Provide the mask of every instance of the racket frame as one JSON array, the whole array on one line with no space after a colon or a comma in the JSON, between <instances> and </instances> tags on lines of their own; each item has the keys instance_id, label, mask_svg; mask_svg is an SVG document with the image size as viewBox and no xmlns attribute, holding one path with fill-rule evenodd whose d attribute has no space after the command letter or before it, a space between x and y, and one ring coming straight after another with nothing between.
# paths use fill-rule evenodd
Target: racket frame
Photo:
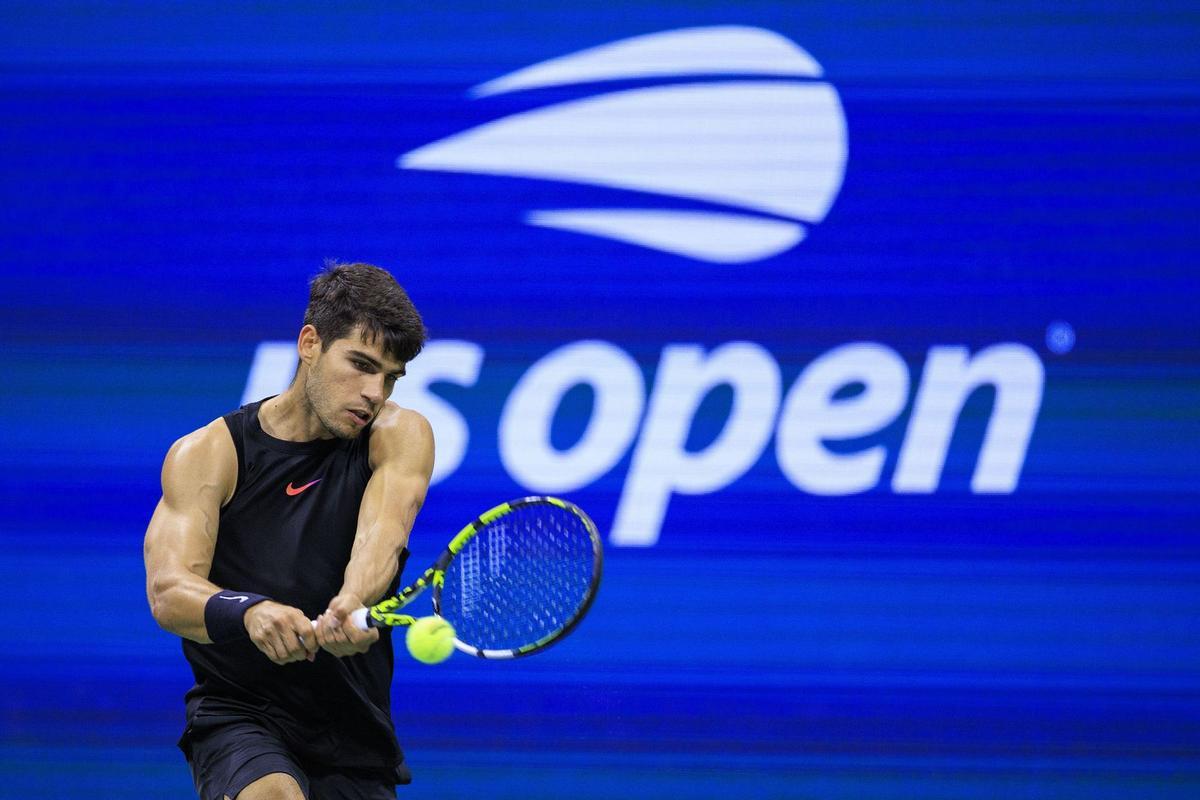
<instances>
[{"instance_id":1,"label":"racket frame","mask_svg":"<svg viewBox=\"0 0 1200 800\"><path fill-rule=\"evenodd\" d=\"M583 523L591 541L593 557L593 572L583 601L564 625L536 641L514 649L490 649L480 648L455 638L454 645L460 652L483 659L502 660L523 657L539 652L564 638L577 627L590 608L597 594L603 571L603 550L599 533L594 523L583 510L569 501L547 496L529 496L498 505L484 512L458 532L431 566L416 580L393 596L361 612L366 627L399 627L412 625L417 619L409 614L398 613L428 589L433 588L432 602L434 615L442 616L441 597L446 572L454 559L477 534L493 522L523 507L531 505L552 505L572 513Z\"/></svg>"}]
</instances>

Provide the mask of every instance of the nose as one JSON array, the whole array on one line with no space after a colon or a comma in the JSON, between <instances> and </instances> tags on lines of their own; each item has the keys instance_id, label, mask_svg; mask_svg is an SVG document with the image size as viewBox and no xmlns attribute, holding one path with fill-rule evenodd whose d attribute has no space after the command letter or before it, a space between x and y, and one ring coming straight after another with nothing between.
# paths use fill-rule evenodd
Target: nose
<instances>
[{"instance_id":1,"label":"nose","mask_svg":"<svg viewBox=\"0 0 1200 800\"><path fill-rule=\"evenodd\" d=\"M388 393L386 387L386 375L381 374L367 376L362 390L362 397L371 404L372 408L376 408L381 405L387 397Z\"/></svg>"}]
</instances>

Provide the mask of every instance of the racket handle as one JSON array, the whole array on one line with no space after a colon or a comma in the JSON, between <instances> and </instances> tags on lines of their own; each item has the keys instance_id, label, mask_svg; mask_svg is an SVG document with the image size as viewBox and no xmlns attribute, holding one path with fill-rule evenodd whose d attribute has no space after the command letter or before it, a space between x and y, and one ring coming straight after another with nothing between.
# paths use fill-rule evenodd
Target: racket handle
<instances>
[{"instance_id":1,"label":"racket handle","mask_svg":"<svg viewBox=\"0 0 1200 800\"><path fill-rule=\"evenodd\" d=\"M373 625L374 620L368 616L368 610L365 606L352 612L350 618L357 628L364 631L369 630Z\"/></svg>"},{"instance_id":2,"label":"racket handle","mask_svg":"<svg viewBox=\"0 0 1200 800\"><path fill-rule=\"evenodd\" d=\"M359 630L365 631L375 627L375 623L374 619L368 616L368 609L362 606L351 613L350 619ZM314 619L310 621L314 629L317 627L318 621Z\"/></svg>"}]
</instances>

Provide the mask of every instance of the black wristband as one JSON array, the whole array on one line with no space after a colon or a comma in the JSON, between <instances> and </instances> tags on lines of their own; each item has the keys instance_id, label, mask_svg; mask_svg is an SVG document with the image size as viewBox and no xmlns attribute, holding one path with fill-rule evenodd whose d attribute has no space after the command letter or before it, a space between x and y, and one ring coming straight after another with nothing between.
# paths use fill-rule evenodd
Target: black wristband
<instances>
[{"instance_id":1,"label":"black wristband","mask_svg":"<svg viewBox=\"0 0 1200 800\"><path fill-rule=\"evenodd\" d=\"M250 592L238 592L229 590L219 592L211 596L206 603L204 615L207 633L212 642L219 644L249 637L243 622L244 615L250 607L271 598Z\"/></svg>"}]
</instances>

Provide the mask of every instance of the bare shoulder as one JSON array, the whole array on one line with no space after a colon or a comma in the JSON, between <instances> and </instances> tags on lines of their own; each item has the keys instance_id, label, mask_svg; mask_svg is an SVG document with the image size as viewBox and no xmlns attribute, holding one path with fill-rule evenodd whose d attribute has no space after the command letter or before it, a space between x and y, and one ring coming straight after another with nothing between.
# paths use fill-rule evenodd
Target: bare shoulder
<instances>
[{"instance_id":1,"label":"bare shoulder","mask_svg":"<svg viewBox=\"0 0 1200 800\"><path fill-rule=\"evenodd\" d=\"M174 442L168 452L166 460L174 466L187 467L192 465L204 466L211 461L222 461L223 457L232 454L236 460L236 450L229 430L223 419L218 418L206 425L185 435Z\"/></svg>"},{"instance_id":2,"label":"bare shoulder","mask_svg":"<svg viewBox=\"0 0 1200 800\"><path fill-rule=\"evenodd\" d=\"M434 445L432 428L424 416L415 411L401 407L390 401L383 406L372 427L370 442L370 456L373 468L387 461L398 459L411 462L420 468L427 461L431 471Z\"/></svg>"},{"instance_id":3,"label":"bare shoulder","mask_svg":"<svg viewBox=\"0 0 1200 800\"><path fill-rule=\"evenodd\" d=\"M416 411L402 407L391 401L387 401L379 413L373 425L373 431L391 431L395 433L419 436L427 434L432 438L432 431L426 418Z\"/></svg>"},{"instance_id":4,"label":"bare shoulder","mask_svg":"<svg viewBox=\"0 0 1200 800\"><path fill-rule=\"evenodd\" d=\"M236 449L231 435L223 419L218 419L176 440L168 451L163 464L162 477L164 496L181 485L194 486L203 485L217 490L225 503L231 497L236 484L238 467Z\"/></svg>"}]
</instances>

